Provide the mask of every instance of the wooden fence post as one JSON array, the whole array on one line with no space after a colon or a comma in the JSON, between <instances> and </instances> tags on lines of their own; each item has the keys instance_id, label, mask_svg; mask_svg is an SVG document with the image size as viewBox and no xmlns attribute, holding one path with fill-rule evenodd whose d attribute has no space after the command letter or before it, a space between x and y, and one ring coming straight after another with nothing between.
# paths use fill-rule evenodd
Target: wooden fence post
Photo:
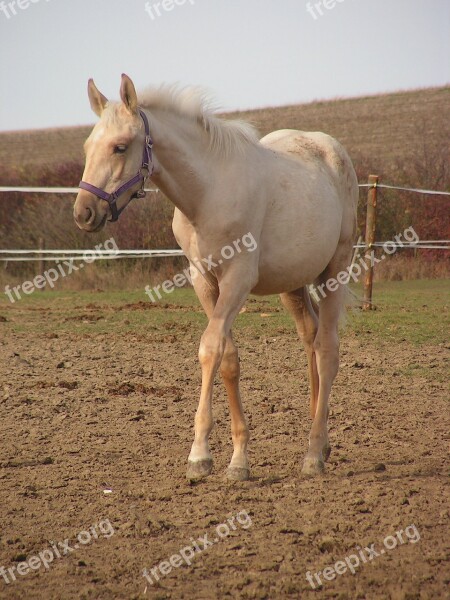
<instances>
[{"instance_id":1,"label":"wooden fence post","mask_svg":"<svg viewBox=\"0 0 450 600\"><path fill-rule=\"evenodd\" d=\"M39 254L38 269L38 275L43 275L43 274L45 270L45 258L43 254ZM45 242L43 238L39 236L38 243L38 249L41 251L45 249ZM45 287L44 285L44 288L40 288L42 292Z\"/></svg>"},{"instance_id":2,"label":"wooden fence post","mask_svg":"<svg viewBox=\"0 0 450 600\"><path fill-rule=\"evenodd\" d=\"M374 251L373 244L375 241L376 217L377 194L378 176L376 175L369 175L368 183L369 183L367 202L365 245L366 245L365 254L370 256ZM366 262L367 268L364 279L364 295L363 310L371 310L372 306L373 269L373 262L370 258L366 258Z\"/></svg>"}]
</instances>

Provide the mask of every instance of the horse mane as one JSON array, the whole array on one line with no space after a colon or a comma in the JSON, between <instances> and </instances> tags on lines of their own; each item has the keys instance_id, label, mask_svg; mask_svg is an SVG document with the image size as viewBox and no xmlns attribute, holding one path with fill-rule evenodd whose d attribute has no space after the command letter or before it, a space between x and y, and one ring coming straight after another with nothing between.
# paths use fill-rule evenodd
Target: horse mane
<instances>
[{"instance_id":1,"label":"horse mane","mask_svg":"<svg viewBox=\"0 0 450 600\"><path fill-rule=\"evenodd\" d=\"M218 108L213 102L210 95L202 88L193 86L183 87L165 84L156 88L149 88L139 95L139 105L143 108L161 110L190 119L198 123L210 136L210 149L222 155L228 156L232 152L244 152L248 145L256 145L259 139L257 129L250 124L241 120L228 120L221 118L214 114Z\"/></svg>"}]
</instances>

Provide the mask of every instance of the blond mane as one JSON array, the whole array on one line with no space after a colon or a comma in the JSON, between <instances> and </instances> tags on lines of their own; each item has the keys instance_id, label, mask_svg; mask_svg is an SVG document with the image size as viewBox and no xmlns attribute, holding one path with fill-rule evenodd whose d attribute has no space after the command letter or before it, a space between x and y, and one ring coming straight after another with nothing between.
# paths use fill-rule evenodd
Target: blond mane
<instances>
[{"instance_id":1,"label":"blond mane","mask_svg":"<svg viewBox=\"0 0 450 600\"><path fill-rule=\"evenodd\" d=\"M224 120L213 113L218 109L213 103L210 96L202 88L189 86L184 88L174 85L163 85L157 88L149 88L139 95L139 105L144 108L164 111L191 119L199 124L210 135L210 149L221 154L228 155L232 152L244 152L248 145L257 144L259 139L257 130L247 122L239 120Z\"/></svg>"}]
</instances>

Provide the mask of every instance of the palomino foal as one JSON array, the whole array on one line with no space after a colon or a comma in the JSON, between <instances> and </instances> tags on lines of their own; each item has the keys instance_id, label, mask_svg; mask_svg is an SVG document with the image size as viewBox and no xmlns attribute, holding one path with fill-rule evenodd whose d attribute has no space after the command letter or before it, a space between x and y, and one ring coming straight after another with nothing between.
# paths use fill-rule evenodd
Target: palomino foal
<instances>
[{"instance_id":1,"label":"palomino foal","mask_svg":"<svg viewBox=\"0 0 450 600\"><path fill-rule=\"evenodd\" d=\"M177 240L190 262L194 288L210 322L201 338L199 357L202 373L201 395L195 419L195 435L188 461L188 479L200 478L211 473L212 461L208 439L213 426L212 409L213 382L219 368L228 394L234 450L227 473L230 479L246 480L250 473L247 452L249 433L240 397L238 352L232 338L232 324L250 293L262 295L280 294L283 303L295 320L297 331L306 348L311 393L310 404L313 422L302 472L308 475L321 473L330 452L327 429L329 395L339 364L338 319L343 306L344 285L330 285L318 308L311 302L307 284L323 285L349 267L356 223L357 179L350 159L338 142L323 133L306 133L294 130L275 131L258 141L254 130L246 123L222 120L214 116L197 92L164 87L147 92L138 101L133 82L122 74L121 103L108 102L90 79L88 89L91 106L100 119L86 142L86 168L74 208L74 216L78 226L87 231L99 231L108 220L115 220L132 198L141 196L146 177L151 176L151 180L175 205L173 230ZM232 260L221 261L221 249L250 232L257 245L256 251L236 253ZM210 257L216 265L202 274L196 266L205 257Z\"/></svg>"}]
</instances>

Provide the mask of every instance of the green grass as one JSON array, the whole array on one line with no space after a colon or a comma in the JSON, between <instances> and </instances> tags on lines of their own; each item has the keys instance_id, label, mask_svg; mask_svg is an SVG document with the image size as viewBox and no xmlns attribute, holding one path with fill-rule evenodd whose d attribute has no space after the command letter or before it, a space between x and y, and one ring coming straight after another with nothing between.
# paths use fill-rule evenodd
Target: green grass
<instances>
[{"instance_id":1,"label":"green grass","mask_svg":"<svg viewBox=\"0 0 450 600\"><path fill-rule=\"evenodd\" d=\"M0 326L5 335L22 332L35 333L67 332L88 335L108 332L123 333L132 332L146 334L162 330L168 333L180 330L200 333L206 324L206 318L192 289L180 289L165 297L158 303L152 305L142 290L109 292L63 291L37 292L11 304L4 295L0 300L0 315L7 319ZM346 327L353 334L372 341L397 342L404 341L413 344L447 344L450 321L448 307L450 295L450 280L422 280L420 281L386 282L374 283L374 300L375 310L365 312L355 307L349 311ZM247 303L245 313L238 315L234 329L256 336L269 336L293 330L291 318L281 306L277 296L263 298L251 297ZM353 288L357 295L361 296L360 288Z\"/></svg>"},{"instance_id":2,"label":"green grass","mask_svg":"<svg viewBox=\"0 0 450 600\"><path fill-rule=\"evenodd\" d=\"M369 335L387 341L405 341L415 344L431 343L440 344L445 344L449 342L450 319L449 314L450 280L420 280L418 281L378 282L374 284L373 300L376 310L362 312L351 319L351 326L362 335Z\"/></svg>"}]
</instances>

